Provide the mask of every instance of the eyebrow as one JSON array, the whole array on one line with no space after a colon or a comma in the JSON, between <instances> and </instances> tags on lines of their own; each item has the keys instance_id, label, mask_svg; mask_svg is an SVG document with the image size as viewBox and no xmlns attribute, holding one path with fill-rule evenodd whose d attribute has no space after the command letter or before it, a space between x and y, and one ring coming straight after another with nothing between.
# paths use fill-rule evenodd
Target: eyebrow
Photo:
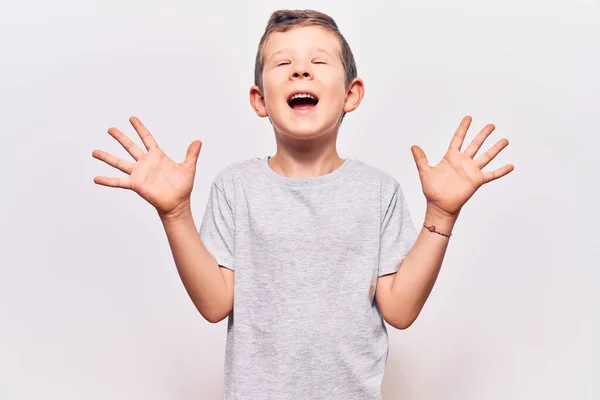
<instances>
[{"instance_id":1,"label":"eyebrow","mask_svg":"<svg viewBox=\"0 0 600 400\"><path fill-rule=\"evenodd\" d=\"M322 52L327 54L328 55L332 56L332 54L328 53L330 52L322 48L316 47L312 49L316 51L317 52Z\"/></svg>"},{"instance_id":2,"label":"eyebrow","mask_svg":"<svg viewBox=\"0 0 600 400\"><path fill-rule=\"evenodd\" d=\"M277 51L270 56L267 60L266 62L268 63L269 62L278 54L286 52L290 50L290 49L285 48L287 49L282 49ZM318 47L314 47L310 50L312 51L325 53L326 54L333 57L333 55L328 51L322 48Z\"/></svg>"}]
</instances>

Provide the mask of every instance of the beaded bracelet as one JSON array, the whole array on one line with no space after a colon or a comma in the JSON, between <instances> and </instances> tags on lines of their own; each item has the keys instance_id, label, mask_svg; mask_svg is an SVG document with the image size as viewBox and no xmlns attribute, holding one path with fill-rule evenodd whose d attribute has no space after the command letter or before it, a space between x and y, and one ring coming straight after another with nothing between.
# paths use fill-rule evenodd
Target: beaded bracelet
<instances>
[{"instance_id":1,"label":"beaded bracelet","mask_svg":"<svg viewBox=\"0 0 600 400\"><path fill-rule=\"evenodd\" d=\"M427 226L424 222L423 226L431 232L433 233L437 233L438 234L446 237L450 237L452 235L451 231L450 233L444 233L437 231L435 225L433 225Z\"/></svg>"}]
</instances>

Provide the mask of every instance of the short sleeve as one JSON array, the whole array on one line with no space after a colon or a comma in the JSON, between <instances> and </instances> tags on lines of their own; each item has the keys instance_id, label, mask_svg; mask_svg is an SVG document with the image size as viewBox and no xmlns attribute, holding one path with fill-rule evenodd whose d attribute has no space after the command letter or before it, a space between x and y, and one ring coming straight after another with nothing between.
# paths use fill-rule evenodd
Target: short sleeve
<instances>
[{"instance_id":1,"label":"short sleeve","mask_svg":"<svg viewBox=\"0 0 600 400\"><path fill-rule=\"evenodd\" d=\"M385 196L382 189L381 204L381 211L382 217L381 226L378 277L397 272L401 263L406 257L412 248L416 240L417 233L409 212L408 207L400 186L397 183L391 196Z\"/></svg>"},{"instance_id":2,"label":"short sleeve","mask_svg":"<svg viewBox=\"0 0 600 400\"><path fill-rule=\"evenodd\" d=\"M204 216L199 230L200 236L205 246L209 252L216 260L220 266L233 270L235 269L234 261L235 229L235 223L233 211L223 192L216 183L213 183L209 195Z\"/></svg>"}]
</instances>

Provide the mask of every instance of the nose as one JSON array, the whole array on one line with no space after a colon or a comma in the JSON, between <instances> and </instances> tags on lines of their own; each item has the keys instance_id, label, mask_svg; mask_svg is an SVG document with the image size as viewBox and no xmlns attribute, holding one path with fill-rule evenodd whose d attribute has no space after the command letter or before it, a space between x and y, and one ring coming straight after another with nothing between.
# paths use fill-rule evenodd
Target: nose
<instances>
[{"instance_id":1,"label":"nose","mask_svg":"<svg viewBox=\"0 0 600 400\"><path fill-rule=\"evenodd\" d=\"M294 80L302 78L304 79L308 78L312 78L312 76L309 70L305 65L304 63L297 63L299 64L295 64L291 78L292 79Z\"/></svg>"}]
</instances>

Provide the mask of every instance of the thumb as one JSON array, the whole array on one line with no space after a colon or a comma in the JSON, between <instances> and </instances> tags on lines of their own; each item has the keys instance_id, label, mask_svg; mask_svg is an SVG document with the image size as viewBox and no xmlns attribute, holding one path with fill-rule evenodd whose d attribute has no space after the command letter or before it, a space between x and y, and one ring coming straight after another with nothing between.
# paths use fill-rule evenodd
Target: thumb
<instances>
[{"instance_id":1,"label":"thumb","mask_svg":"<svg viewBox=\"0 0 600 400\"><path fill-rule=\"evenodd\" d=\"M198 140L194 140L189 146L187 150L186 156L184 162L182 163L187 165L187 166L195 169L202 145L202 142Z\"/></svg>"},{"instance_id":2,"label":"thumb","mask_svg":"<svg viewBox=\"0 0 600 400\"><path fill-rule=\"evenodd\" d=\"M423 171L429 167L428 161L426 156L424 152L419 146L415 145L414 145L412 146L411 147L411 151L413 155L417 168L419 171Z\"/></svg>"}]
</instances>

